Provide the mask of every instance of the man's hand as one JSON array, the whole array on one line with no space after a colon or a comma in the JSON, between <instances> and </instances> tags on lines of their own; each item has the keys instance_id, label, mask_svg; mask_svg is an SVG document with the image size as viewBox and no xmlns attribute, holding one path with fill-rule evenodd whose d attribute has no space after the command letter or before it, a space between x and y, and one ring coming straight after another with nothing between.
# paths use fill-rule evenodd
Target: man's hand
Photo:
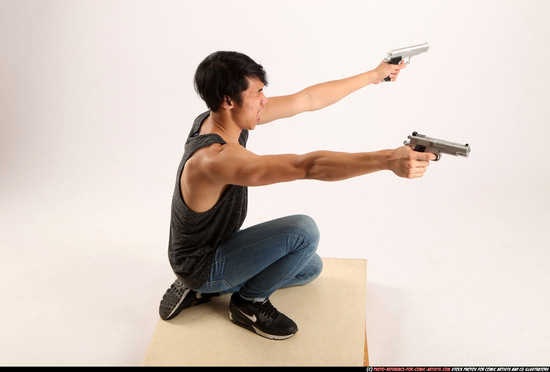
<instances>
[{"instance_id":1,"label":"man's hand","mask_svg":"<svg viewBox=\"0 0 550 372\"><path fill-rule=\"evenodd\" d=\"M407 146L403 146L392 151L389 161L390 168L397 176L407 178L415 178L422 177L427 170L430 160L434 160L438 157L435 154L427 152L418 152L414 151Z\"/></svg>"},{"instance_id":2,"label":"man's hand","mask_svg":"<svg viewBox=\"0 0 550 372\"><path fill-rule=\"evenodd\" d=\"M403 60L397 65L391 64L383 61L373 70L375 73L377 78L374 84L378 84L384 80L385 78L389 76L391 81L395 82L400 71L407 66Z\"/></svg>"}]
</instances>

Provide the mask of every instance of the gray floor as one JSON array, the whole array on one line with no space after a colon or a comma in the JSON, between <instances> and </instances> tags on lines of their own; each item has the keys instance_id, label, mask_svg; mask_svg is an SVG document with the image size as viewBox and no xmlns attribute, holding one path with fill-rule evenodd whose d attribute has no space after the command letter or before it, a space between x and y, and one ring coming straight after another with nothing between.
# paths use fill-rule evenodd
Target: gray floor
<instances>
[{"instance_id":1,"label":"gray floor","mask_svg":"<svg viewBox=\"0 0 550 372\"><path fill-rule=\"evenodd\" d=\"M437 217L431 216L423 222L397 210L398 217L380 213L377 219L352 222L327 215L320 207L309 211L317 220L322 232L321 255L368 259L367 296L367 325L370 359L373 365L427 365L548 364L550 321L548 317L550 302L547 264L549 260L547 214L538 213L531 195L523 200L532 206L525 214L509 213L509 203L488 214L479 211L467 213L455 204L463 218L446 218L439 223L431 223ZM161 212L154 216L148 207L136 203L79 199L63 203L61 199L36 197L39 193L26 193L3 200L1 245L4 257L1 265L2 331L0 364L79 365L135 365L140 363L158 319L157 310L159 300L172 279L165 255L167 218ZM390 237L375 233L390 219L398 227ZM433 204L442 206L448 198L440 195ZM334 214L345 213L346 208L333 205ZM422 208L421 202L415 202L411 207ZM348 233L344 239L335 231ZM364 238L368 227L371 239ZM251 199L262 196L252 192ZM270 190L276 195L281 190ZM166 206L157 208L165 212Z\"/></svg>"}]
</instances>

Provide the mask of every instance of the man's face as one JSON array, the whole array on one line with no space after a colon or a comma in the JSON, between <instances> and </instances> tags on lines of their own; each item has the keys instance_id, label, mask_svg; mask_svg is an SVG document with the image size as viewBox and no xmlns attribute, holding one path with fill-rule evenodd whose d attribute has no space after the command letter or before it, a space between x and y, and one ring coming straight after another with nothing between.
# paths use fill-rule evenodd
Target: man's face
<instances>
[{"instance_id":1,"label":"man's face","mask_svg":"<svg viewBox=\"0 0 550 372\"><path fill-rule=\"evenodd\" d=\"M243 129L253 130L260 120L260 113L267 102L267 99L263 92L264 84L259 79L253 78L247 78L249 83L248 89L242 92L242 105L235 104L233 110L235 110L236 120L237 124Z\"/></svg>"}]
</instances>

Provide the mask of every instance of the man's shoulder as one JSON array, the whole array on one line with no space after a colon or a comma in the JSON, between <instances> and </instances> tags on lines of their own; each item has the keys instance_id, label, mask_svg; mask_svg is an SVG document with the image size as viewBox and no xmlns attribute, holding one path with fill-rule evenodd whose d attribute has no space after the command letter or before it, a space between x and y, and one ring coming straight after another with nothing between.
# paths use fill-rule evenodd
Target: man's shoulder
<instances>
[{"instance_id":1,"label":"man's shoulder","mask_svg":"<svg viewBox=\"0 0 550 372\"><path fill-rule=\"evenodd\" d=\"M205 166L230 161L240 154L251 152L239 144L229 143L214 143L198 150L190 157L187 163L192 166Z\"/></svg>"},{"instance_id":2,"label":"man's shoulder","mask_svg":"<svg viewBox=\"0 0 550 372\"><path fill-rule=\"evenodd\" d=\"M233 143L226 143L224 144L218 144L218 146L213 146L209 151L205 151L204 155L204 160L208 161L213 165L219 165L228 166L235 165L241 161L245 161L245 159L254 154L239 144Z\"/></svg>"},{"instance_id":3,"label":"man's shoulder","mask_svg":"<svg viewBox=\"0 0 550 372\"><path fill-rule=\"evenodd\" d=\"M206 161L211 161L216 159L219 154L223 151L227 144L218 143L214 143L203 147L195 151L189 158L185 166L200 164Z\"/></svg>"}]
</instances>

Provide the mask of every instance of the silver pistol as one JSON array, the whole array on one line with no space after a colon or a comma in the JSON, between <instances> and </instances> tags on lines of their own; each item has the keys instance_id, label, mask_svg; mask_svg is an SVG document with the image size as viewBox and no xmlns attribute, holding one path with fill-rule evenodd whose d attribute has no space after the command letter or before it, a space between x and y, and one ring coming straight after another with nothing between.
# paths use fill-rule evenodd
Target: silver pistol
<instances>
[{"instance_id":1,"label":"silver pistol","mask_svg":"<svg viewBox=\"0 0 550 372\"><path fill-rule=\"evenodd\" d=\"M428 137L425 135L419 134L415 131L408 137L409 141L404 141L404 145L411 147L414 151L423 152L429 152L434 153L437 157L436 161L440 159L442 153L458 156L468 157L470 150L470 146L467 144L464 145L438 139Z\"/></svg>"},{"instance_id":2,"label":"silver pistol","mask_svg":"<svg viewBox=\"0 0 550 372\"><path fill-rule=\"evenodd\" d=\"M407 65L410 63L410 58L418 54L422 53L427 52L429 48L429 44L426 42L426 43L408 47L398 49L390 50L387 55L387 56L383 61L392 64L399 64L403 59ZM384 81L390 81L389 76L384 79Z\"/></svg>"}]
</instances>

